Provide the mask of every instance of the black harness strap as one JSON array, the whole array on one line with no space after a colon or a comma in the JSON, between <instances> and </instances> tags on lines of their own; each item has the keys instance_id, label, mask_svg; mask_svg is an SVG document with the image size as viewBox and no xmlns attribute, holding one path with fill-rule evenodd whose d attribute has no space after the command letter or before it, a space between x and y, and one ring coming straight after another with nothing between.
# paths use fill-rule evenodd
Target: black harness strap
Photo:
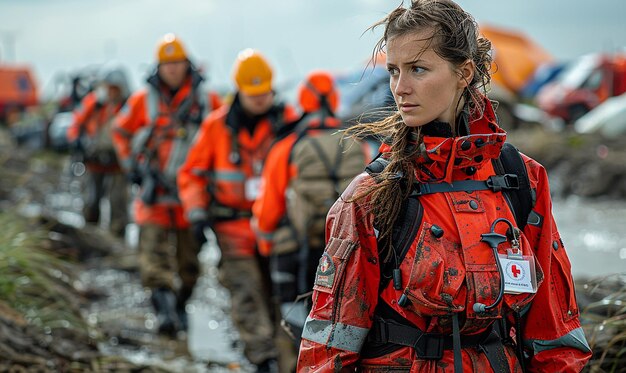
<instances>
[{"instance_id":1,"label":"black harness strap","mask_svg":"<svg viewBox=\"0 0 626 373\"><path fill-rule=\"evenodd\" d=\"M495 373L510 373L510 367L504 349L501 336L494 329L481 344L478 345L478 349L484 353Z\"/></svg>"},{"instance_id":2,"label":"black harness strap","mask_svg":"<svg viewBox=\"0 0 626 373\"><path fill-rule=\"evenodd\" d=\"M463 373L463 367L461 347L461 339L459 323L459 317L458 313L454 313L452 316L453 333L452 334L453 344L454 366L454 373Z\"/></svg>"},{"instance_id":3,"label":"black harness strap","mask_svg":"<svg viewBox=\"0 0 626 373\"><path fill-rule=\"evenodd\" d=\"M536 201L536 197L530 185L529 179L525 163L518 149L511 144L505 142L503 146L499 157L493 160L494 171L498 174L513 174L517 176L518 188L514 190L503 190L504 195L515 218L518 228L523 231Z\"/></svg>"},{"instance_id":4,"label":"black harness strap","mask_svg":"<svg viewBox=\"0 0 626 373\"><path fill-rule=\"evenodd\" d=\"M398 268L400 264L408 252L418 232L423 216L423 207L416 194L410 196L405 202L401 208L400 212L392 231L391 243L394 256L394 262L379 260L381 267L381 280L379 286L379 295L385 289L393 277L392 275L393 269ZM374 177L382 172L390 162L379 155L365 168L366 172ZM385 243L379 240L379 245L384 245Z\"/></svg>"},{"instance_id":5,"label":"black harness strap","mask_svg":"<svg viewBox=\"0 0 626 373\"><path fill-rule=\"evenodd\" d=\"M208 209L211 215L212 223L229 221L247 218L251 218L252 214L251 210L244 209L240 209L222 204L214 198L212 198Z\"/></svg>"},{"instance_id":6,"label":"black harness strap","mask_svg":"<svg viewBox=\"0 0 626 373\"><path fill-rule=\"evenodd\" d=\"M420 183L416 184L416 189L414 193L419 196L429 194L448 192L466 191L467 192L481 190L490 190L497 192L507 190L517 190L520 188L519 179L516 174L491 175L486 181L474 180L465 180L452 183Z\"/></svg>"},{"instance_id":7,"label":"black harness strap","mask_svg":"<svg viewBox=\"0 0 626 373\"><path fill-rule=\"evenodd\" d=\"M461 349L470 347L474 347L485 354L494 372L499 373L510 373L503 345L500 336L493 326L481 333L473 335L460 335L457 315L452 315L453 331L452 335L445 335L437 333L425 333L420 329L404 320L399 314L389 317L394 310L384 302L377 308L384 316L375 315L373 324L364 349L361 353L362 358L374 358L390 353L403 346L414 348L417 358L429 360L438 360L442 358L445 350L455 350L455 372L462 372L462 362ZM393 344L394 349L384 348Z\"/></svg>"}]
</instances>

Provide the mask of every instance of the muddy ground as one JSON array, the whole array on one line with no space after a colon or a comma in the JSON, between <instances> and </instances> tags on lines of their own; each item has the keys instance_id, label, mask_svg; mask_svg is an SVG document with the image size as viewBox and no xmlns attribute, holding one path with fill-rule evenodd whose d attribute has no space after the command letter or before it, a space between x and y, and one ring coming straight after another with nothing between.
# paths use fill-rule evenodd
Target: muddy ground
<instances>
[{"instance_id":1,"label":"muddy ground","mask_svg":"<svg viewBox=\"0 0 626 373\"><path fill-rule=\"evenodd\" d=\"M156 320L149 301L150 293L141 286L137 267L136 230L131 226L125 242L110 235L105 227L85 225L79 213L82 205L80 180L72 174L68 155L17 148L5 133L0 133L0 221L12 226L0 239L9 244L0 246L0 271L7 267L25 284L3 289L4 281L0 280L0 371L19 372L246 372L251 368L243 356L228 314L230 305L228 294L218 283L216 266L219 256L214 244L206 245L200 256L203 266L203 272L188 307L192 332L179 334L176 339L160 337L156 332ZM13 259L18 252L25 257L16 264ZM23 299L33 299L32 303L24 304ZM34 277L41 279L32 287Z\"/></svg>"}]
</instances>

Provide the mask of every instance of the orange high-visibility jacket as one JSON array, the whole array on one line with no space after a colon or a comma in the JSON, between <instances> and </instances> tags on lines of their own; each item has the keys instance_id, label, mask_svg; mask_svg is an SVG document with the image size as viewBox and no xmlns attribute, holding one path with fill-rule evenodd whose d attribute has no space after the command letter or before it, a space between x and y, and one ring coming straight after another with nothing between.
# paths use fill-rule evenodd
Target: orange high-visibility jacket
<instances>
[{"instance_id":1,"label":"orange high-visibility jacket","mask_svg":"<svg viewBox=\"0 0 626 373\"><path fill-rule=\"evenodd\" d=\"M553 218L547 174L544 167L524 155L531 186L537 192L533 214L542 218L528 223L519 239L523 254L535 256L538 287L537 293L505 294L502 302L493 310L479 315L472 309L475 303L492 304L500 291L500 277L492 250L481 238L481 234L490 232L490 226L497 218L505 218L515 224L515 219L501 192L487 190L443 192L419 196L424 214L417 235L399 267L401 274L401 288L397 291L392 281L379 293L380 267L374 218L366 200L351 201L354 196L375 182L370 175L363 174L356 178L332 208L327 218L327 245L316 274L312 309L304 327L298 365L298 372L352 371L358 366L362 372L400 371L421 372L454 372L453 349L444 349L442 359L434 360L417 358L413 348L400 346L377 357L365 356L376 307L383 302L404 319L425 332L452 335L452 313L459 313L461 337L483 333L504 317L511 319L513 310L522 311L523 341L531 359L527 367L530 372L579 372L592 355L580 325L569 259ZM484 117L472 122L470 136L450 138L423 136L428 159L420 155L415 159L417 179L424 182L437 178L449 183L461 180L484 180L495 174L491 160L498 157L507 134L496 125L492 107L488 104ZM475 347L464 346L461 351L464 372L493 372L486 355ZM520 372L519 362L511 346L503 347L510 372ZM496 233L506 234L507 224L496 225ZM506 255L505 246L499 245L499 252ZM404 294L408 302L399 301Z\"/></svg>"},{"instance_id":2,"label":"orange high-visibility jacket","mask_svg":"<svg viewBox=\"0 0 626 373\"><path fill-rule=\"evenodd\" d=\"M290 155L294 145L298 139L299 133L294 132L276 143L268 154L263 171L259 196L253 206L254 228L256 232L259 246L259 250L262 255L270 255L272 247L272 235L287 212L286 191L291 181L298 176L297 166L290 162ZM330 128L338 128L342 122L333 117L327 117L324 125L326 131ZM319 119L308 122L309 132L314 137L316 128L320 125ZM369 162L371 152L366 148L366 144L362 144L365 162Z\"/></svg>"},{"instance_id":3,"label":"orange high-visibility jacket","mask_svg":"<svg viewBox=\"0 0 626 373\"><path fill-rule=\"evenodd\" d=\"M79 107L75 109L73 122L68 129L67 134L67 138L70 143L78 140L80 136L84 135L93 138L98 135L103 126L107 125L122 108L122 104L113 104L109 102L99 103L97 98L95 92L91 92L82 99ZM119 165L108 166L98 165L92 162L88 162L87 165L92 171L100 172L115 171L119 171ZM103 136L111 136L111 133L102 133Z\"/></svg>"},{"instance_id":4,"label":"orange high-visibility jacket","mask_svg":"<svg viewBox=\"0 0 626 373\"><path fill-rule=\"evenodd\" d=\"M149 79L150 84L147 89L140 90L131 96L122 110L117 117L113 129L113 139L120 162L124 170L128 172L133 160L132 139L138 132L154 124L154 132L147 144L147 147L156 151L156 156L160 171L164 171L172 152L172 144L178 133L178 129L171 119L185 99L197 90L202 79L199 75L192 73L172 98L167 88L160 84L156 75ZM134 214L137 224L155 224L167 227L184 228L190 226L184 216L181 204L174 192L168 192L162 188L158 188L158 195L157 202L151 206L146 204L137 197L134 202ZM155 114L156 118L153 124L151 117L151 94L158 94L158 107ZM202 106L195 100L191 110L202 111ZM204 108L204 114L212 108ZM209 94L210 102L215 103Z\"/></svg>"},{"instance_id":5,"label":"orange high-visibility jacket","mask_svg":"<svg viewBox=\"0 0 626 373\"><path fill-rule=\"evenodd\" d=\"M233 105L223 107L206 118L199 131L185 163L181 168L177 178L180 197L189 220L193 222L208 219L215 220L213 226L218 237L223 254L233 256L247 256L254 255L256 250L256 238L250 227L251 208L256 196L263 166L270 148L274 141L276 128L297 118L295 110L289 106L284 107L280 123L272 123L269 117L262 118L256 125L252 134L245 128L238 129L238 123L229 123L229 118L236 118L232 110L241 110L236 97ZM209 206L212 202L242 214L232 219L220 220L211 215ZM239 157L241 162L237 163L233 157ZM238 147L238 152L233 152L233 146Z\"/></svg>"}]
</instances>

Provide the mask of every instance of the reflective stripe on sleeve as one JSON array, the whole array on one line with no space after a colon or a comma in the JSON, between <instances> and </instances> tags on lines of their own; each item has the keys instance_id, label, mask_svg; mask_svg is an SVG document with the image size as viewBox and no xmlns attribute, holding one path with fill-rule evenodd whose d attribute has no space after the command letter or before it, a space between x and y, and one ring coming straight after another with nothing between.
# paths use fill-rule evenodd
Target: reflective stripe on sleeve
<instances>
[{"instance_id":1,"label":"reflective stripe on sleeve","mask_svg":"<svg viewBox=\"0 0 626 373\"><path fill-rule=\"evenodd\" d=\"M122 168L125 172L129 172L130 171L133 164L132 159L128 158L125 158L120 160L120 164Z\"/></svg>"},{"instance_id":2,"label":"reflective stripe on sleeve","mask_svg":"<svg viewBox=\"0 0 626 373\"><path fill-rule=\"evenodd\" d=\"M587 342L582 328L580 327L573 330L567 334L555 340L546 340L530 339L525 341L526 346L533 349L537 353L548 350L561 347L569 347L578 349L584 352L592 352Z\"/></svg>"},{"instance_id":3,"label":"reflective stripe on sleeve","mask_svg":"<svg viewBox=\"0 0 626 373\"><path fill-rule=\"evenodd\" d=\"M319 320L307 317L302 336L302 338L330 347L353 352L359 353L369 332L369 329L341 323L333 323L327 320Z\"/></svg>"},{"instance_id":4,"label":"reflective stripe on sleeve","mask_svg":"<svg viewBox=\"0 0 626 373\"><path fill-rule=\"evenodd\" d=\"M274 232L267 232L262 230L257 227L257 228L255 231L256 234L258 238L267 241L273 241L274 236Z\"/></svg>"},{"instance_id":5,"label":"reflective stripe on sleeve","mask_svg":"<svg viewBox=\"0 0 626 373\"><path fill-rule=\"evenodd\" d=\"M210 173L208 170L199 168L192 168L191 171L192 174L196 176L205 177L210 175Z\"/></svg>"},{"instance_id":6,"label":"reflective stripe on sleeve","mask_svg":"<svg viewBox=\"0 0 626 373\"><path fill-rule=\"evenodd\" d=\"M216 171L212 174L215 180L231 181L244 181L246 178L245 174L239 171Z\"/></svg>"},{"instance_id":7,"label":"reflective stripe on sleeve","mask_svg":"<svg viewBox=\"0 0 626 373\"><path fill-rule=\"evenodd\" d=\"M193 208L188 212L187 216L188 220L192 223L202 221L207 219L207 213L205 209L199 208Z\"/></svg>"},{"instance_id":8,"label":"reflective stripe on sleeve","mask_svg":"<svg viewBox=\"0 0 626 373\"><path fill-rule=\"evenodd\" d=\"M133 136L134 135L130 132L122 128L118 127L114 127L112 130L126 138L132 138Z\"/></svg>"}]
</instances>

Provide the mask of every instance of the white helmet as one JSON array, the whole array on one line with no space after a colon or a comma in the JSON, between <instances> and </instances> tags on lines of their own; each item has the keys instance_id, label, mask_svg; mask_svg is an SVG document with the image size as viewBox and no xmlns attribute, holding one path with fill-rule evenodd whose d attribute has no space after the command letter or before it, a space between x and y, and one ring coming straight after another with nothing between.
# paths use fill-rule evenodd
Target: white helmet
<instances>
[{"instance_id":1,"label":"white helmet","mask_svg":"<svg viewBox=\"0 0 626 373\"><path fill-rule=\"evenodd\" d=\"M120 66L113 66L111 67L103 67L100 72L98 82L119 87L120 90L123 97L127 99L130 94L130 90L129 83L125 69Z\"/></svg>"}]
</instances>

